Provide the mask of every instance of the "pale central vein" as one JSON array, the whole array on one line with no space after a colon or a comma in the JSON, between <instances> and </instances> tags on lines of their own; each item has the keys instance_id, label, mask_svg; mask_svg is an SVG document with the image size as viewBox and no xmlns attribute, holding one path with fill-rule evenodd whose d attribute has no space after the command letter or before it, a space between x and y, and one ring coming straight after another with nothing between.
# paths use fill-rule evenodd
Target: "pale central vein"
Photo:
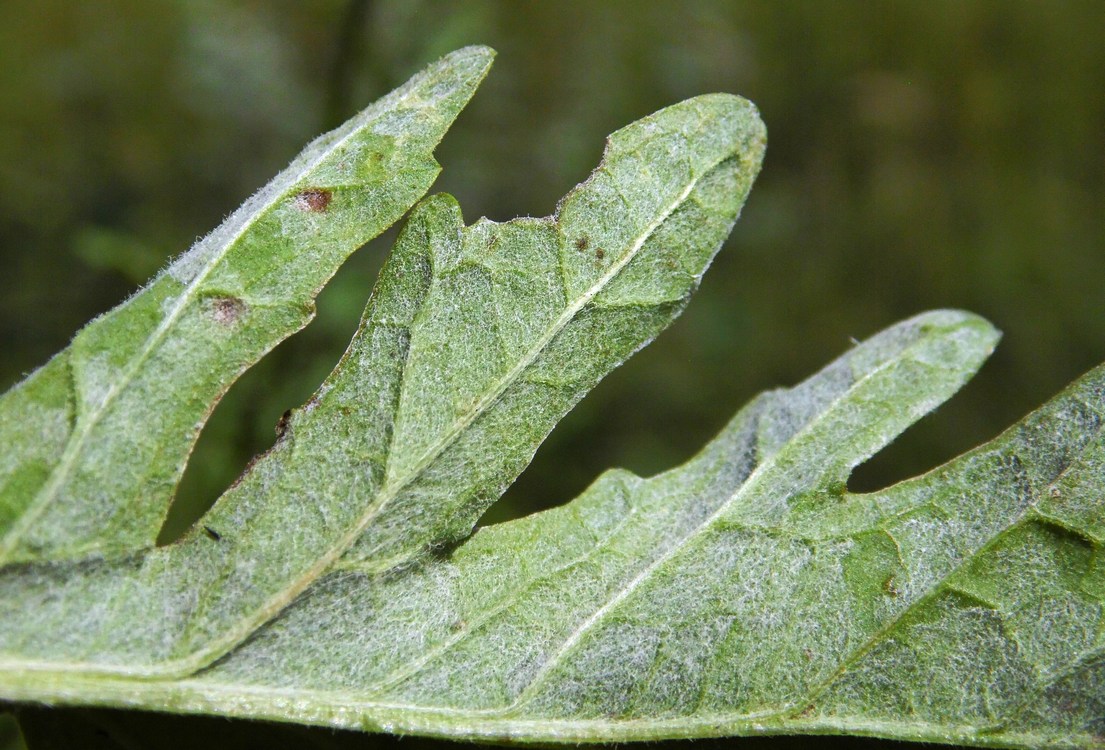
<instances>
[{"instance_id":1,"label":"pale central vein","mask_svg":"<svg viewBox=\"0 0 1105 750\"><path fill-rule=\"evenodd\" d=\"M684 203L703 176L732 156L727 153L701 171L645 228L634 240L626 251L595 283L569 305L528 351L458 420L428 449L407 474L382 488L376 499L342 537L301 575L271 597L256 610L207 646L173 663L165 663L164 668L176 672L193 671L220 656L289 604L340 557L389 503L411 484L483 413L531 366L554 338L635 257L645 243L676 209Z\"/></svg>"},{"instance_id":2,"label":"pale central vein","mask_svg":"<svg viewBox=\"0 0 1105 750\"><path fill-rule=\"evenodd\" d=\"M327 158L379 117L378 111L372 118L353 127L339 140L323 149L315 159L306 164L296 173L281 180L282 174L269 185L275 185L272 196L257 208L224 243L221 251L214 253L183 289L136 356L132 358L118 379L114 380L93 413L80 420L49 479L0 543L0 565L6 561L30 526L37 521L54 499L65 481L72 473L93 429L141 368L169 334L190 303L196 298L197 291L245 234L278 203L285 198L290 188L305 178ZM399 106L417 94L417 87L413 87L395 99L393 107ZM194 252L204 243L203 239L188 252ZM217 227L209 236L219 232ZM247 202L240 211L250 206ZM235 219L233 214L228 221Z\"/></svg>"},{"instance_id":3,"label":"pale central vein","mask_svg":"<svg viewBox=\"0 0 1105 750\"><path fill-rule=\"evenodd\" d=\"M407 474L387 484L357 520L335 543L301 574L268 598L258 607L203 646L184 656L141 667L70 662L62 667L65 671L84 671L119 675L139 679L183 677L207 665L224 654L287 606L313 582L333 565L389 503L431 466L435 460L531 366L550 343L579 313L599 293L633 260L650 237L687 199L702 178L732 156L732 152L727 152L704 167L657 216L634 239L625 252L545 330L530 349L459 419L424 453ZM35 669L37 665L26 663L27 668Z\"/></svg>"},{"instance_id":4,"label":"pale central vein","mask_svg":"<svg viewBox=\"0 0 1105 750\"><path fill-rule=\"evenodd\" d=\"M948 581L958 573L965 570L981 556L996 546L1003 537L1033 519L1050 520L1038 509L1037 504L1044 491L1057 485L1071 468L1079 464L1087 453L1097 448L1091 436L1079 449L1076 458L1071 460L1043 489L1034 492L1035 500L1016 513L979 546L966 552L961 559L945 574L936 580L914 600L893 616L878 630L846 656L831 675L810 689L799 707L812 703L824 693L852 667L881 643L920 607L935 600L945 589ZM1105 425L1099 425L1094 431L1094 436L1101 434ZM970 463L962 462L969 467Z\"/></svg>"},{"instance_id":5,"label":"pale central vein","mask_svg":"<svg viewBox=\"0 0 1105 750\"><path fill-rule=\"evenodd\" d=\"M584 636L605 618L607 614L625 600L660 568L682 551L691 542L711 527L743 497L747 496L767 472L775 466L779 457L787 451L785 446L756 467L733 494L723 502L710 516L663 552L618 590L614 596L578 625L564 641L559 649L541 667L527 686L506 710L517 710L534 697L555 668L581 640ZM787 444L791 444L803 434L809 434L832 413L835 407L841 403L862 383L894 364L894 360L882 364L856 381L843 393L828 404L826 408L790 439ZM908 346L906 351L920 345L922 340Z\"/></svg>"}]
</instances>

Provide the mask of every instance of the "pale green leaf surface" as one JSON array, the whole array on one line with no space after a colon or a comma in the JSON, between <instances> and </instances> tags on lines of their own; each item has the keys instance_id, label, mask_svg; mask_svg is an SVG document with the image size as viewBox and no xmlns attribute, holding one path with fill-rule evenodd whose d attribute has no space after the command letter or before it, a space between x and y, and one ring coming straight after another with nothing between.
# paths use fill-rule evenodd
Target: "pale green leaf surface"
<instances>
[{"instance_id":1,"label":"pale green leaf surface","mask_svg":"<svg viewBox=\"0 0 1105 750\"><path fill-rule=\"evenodd\" d=\"M565 507L470 533L477 518L520 472L551 427L598 379L654 336L679 312L735 220L762 159L764 133L753 106L733 96L711 94L673 106L611 135L601 166L547 218L464 226L456 201L440 195L421 202L402 231L348 351L315 396L289 417L280 437L182 541L156 550L113 520L95 531L76 515L51 544L24 540L43 520L25 521L26 494L37 495L84 418L99 361L75 344L5 398L4 429L34 433L5 464L10 562L0 570L0 699L214 714L492 741L570 742L785 733L851 733L1008 747L1105 747L1105 568L1101 478L1105 473L1105 367L1092 372L999 438L927 474L869 495L846 491L851 470L959 389L991 351L998 335L985 321L966 313L938 310L899 324L856 347L807 382L755 398L696 458L651 480L612 470ZM244 331L261 299L288 310L281 272L243 249L261 275L246 284L230 264L200 296L200 311ZM289 182L284 210L318 213L318 190ZM186 255L166 276L196 279L221 265ZM415 121L382 110L376 135L406 133ZM445 59L472 62L471 85L482 76L490 53L470 49ZM181 329L182 347L211 348L203 328ZM174 443L146 429L144 450L171 451ZM220 391L185 394L201 416ZM111 498L142 513L165 499ZM139 309L165 276L119 310ZM117 351L124 370L145 343ZM456 108L471 93L453 81ZM338 180L325 209L338 211ZM118 324L142 332L141 315ZM158 404L147 383L135 392ZM73 560L90 549L113 554ZM117 356L105 337L102 356Z\"/></svg>"},{"instance_id":2,"label":"pale green leaf surface","mask_svg":"<svg viewBox=\"0 0 1105 750\"><path fill-rule=\"evenodd\" d=\"M556 742L794 732L842 732L1007 747L1098 747L1102 744L1105 661L1103 534L1099 480L1105 446L1101 431L1105 368L1098 368L1001 437L932 472L876 493L855 495L843 489L850 470L955 391L987 356L998 336L984 320L945 310L920 316L873 337L797 388L764 394L739 413L715 440L684 466L646 481L622 470L607 473L579 498L562 508L481 530L449 555L398 572L351 564L326 576L284 613L216 665L187 680L143 682L38 675L28 694L60 701L99 702L448 736Z\"/></svg>"},{"instance_id":3,"label":"pale green leaf surface","mask_svg":"<svg viewBox=\"0 0 1105 750\"><path fill-rule=\"evenodd\" d=\"M190 451L212 408L233 381L271 348L311 320L315 295L351 252L398 220L426 192L439 171L431 152L487 72L494 54L487 48L470 47L448 55L334 131L317 138L279 175L133 297L83 328L69 347L0 399L0 563L129 552L153 546Z\"/></svg>"},{"instance_id":4,"label":"pale green leaf surface","mask_svg":"<svg viewBox=\"0 0 1105 750\"><path fill-rule=\"evenodd\" d=\"M480 514L516 477L555 422L601 377L659 332L678 314L736 219L762 158L765 132L753 106L738 97L710 94L667 108L612 135L600 168L563 200L554 217L497 224L484 220L466 229L454 200L433 196L416 208L384 270L354 340L333 373L306 405L290 416L284 433L180 543L121 559L11 566L0 572L0 667L14 671L108 673L134 677L186 675L222 656L334 566L388 571L469 534Z\"/></svg>"}]
</instances>

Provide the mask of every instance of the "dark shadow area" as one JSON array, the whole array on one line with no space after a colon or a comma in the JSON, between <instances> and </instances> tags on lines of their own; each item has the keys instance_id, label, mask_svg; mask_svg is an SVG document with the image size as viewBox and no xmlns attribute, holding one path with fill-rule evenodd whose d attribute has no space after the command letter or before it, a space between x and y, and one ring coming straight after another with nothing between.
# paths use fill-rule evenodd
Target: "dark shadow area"
<instances>
[{"instance_id":1,"label":"dark shadow area","mask_svg":"<svg viewBox=\"0 0 1105 750\"><path fill-rule=\"evenodd\" d=\"M237 750L280 750L284 748L310 750L389 750L444 750L483 747L487 745L412 737L401 737L263 722L205 717L184 717L151 713L93 709L26 709L18 712L29 750L146 750L183 750L233 748ZM673 750L792 750L810 747L811 737L781 736L644 743L625 743L620 746ZM826 750L920 750L930 745L863 738L817 737L817 747ZM598 745L570 745L577 748L598 748Z\"/></svg>"}]
</instances>

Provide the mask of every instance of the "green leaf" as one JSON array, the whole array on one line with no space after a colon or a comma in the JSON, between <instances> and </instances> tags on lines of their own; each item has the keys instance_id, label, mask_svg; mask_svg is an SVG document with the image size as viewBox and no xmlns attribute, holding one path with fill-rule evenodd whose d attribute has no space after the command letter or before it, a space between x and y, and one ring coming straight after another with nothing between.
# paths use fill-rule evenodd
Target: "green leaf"
<instances>
[{"instance_id":1,"label":"green leaf","mask_svg":"<svg viewBox=\"0 0 1105 750\"><path fill-rule=\"evenodd\" d=\"M431 152L487 72L494 54L488 48L470 47L448 55L334 131L317 138L290 165L219 226L123 304L84 327L69 347L0 399L0 563L131 552L153 546L192 447L211 410L238 376L282 340L307 324L314 315L313 298L341 264L357 248L395 222L426 192L440 170Z\"/></svg>"},{"instance_id":2,"label":"green leaf","mask_svg":"<svg viewBox=\"0 0 1105 750\"><path fill-rule=\"evenodd\" d=\"M564 507L470 533L478 517L516 477L555 422L601 377L659 332L682 308L740 211L762 159L765 132L752 105L737 97L712 94L669 107L612 135L599 168L547 218L465 226L454 199L435 195L416 206L375 289L349 349L313 398L287 417L276 446L257 460L182 541L162 548L116 542L115 529L58 531L58 544L27 548L0 570L0 700L211 714L486 741L560 743L796 733L841 733L1005 747L1105 747L1105 518L1101 500L1105 461L1105 367L1097 369L1000 437L932 472L871 494L848 492L849 473L962 386L994 348L998 333L979 317L956 311L930 312L886 329L795 388L762 394L687 464L650 479L612 470ZM66 737L32 714L42 737ZM24 385L4 407L27 408Z\"/></svg>"},{"instance_id":3,"label":"green leaf","mask_svg":"<svg viewBox=\"0 0 1105 750\"><path fill-rule=\"evenodd\" d=\"M1100 482L1105 367L1096 370L1001 437L941 468L880 492L854 496L843 488L850 470L955 391L992 349L997 332L976 316L946 310L917 317L877 335L796 388L764 394L739 413L718 437L686 465L649 480L613 470L568 506L479 531L450 555L384 574L370 565L343 565L217 665L183 681L154 681L37 675L25 697L233 715L454 737L560 742L807 732L840 732L1007 747L1094 747L1100 745L1103 659Z\"/></svg>"},{"instance_id":4,"label":"green leaf","mask_svg":"<svg viewBox=\"0 0 1105 750\"><path fill-rule=\"evenodd\" d=\"M327 571L352 567L384 572L415 564L432 550L467 537L479 516L516 477L555 422L602 376L651 339L679 313L736 219L762 158L764 133L753 106L738 97L711 94L666 109L611 135L600 168L562 201L554 217L496 224L485 219L466 229L453 198L436 195L416 208L387 264L348 352L314 397L287 418L283 434L180 543L142 553L70 562L48 560L4 568L0 576L0 669L31 679L60 674L145 678L186 676L220 658L283 609Z\"/></svg>"}]
</instances>

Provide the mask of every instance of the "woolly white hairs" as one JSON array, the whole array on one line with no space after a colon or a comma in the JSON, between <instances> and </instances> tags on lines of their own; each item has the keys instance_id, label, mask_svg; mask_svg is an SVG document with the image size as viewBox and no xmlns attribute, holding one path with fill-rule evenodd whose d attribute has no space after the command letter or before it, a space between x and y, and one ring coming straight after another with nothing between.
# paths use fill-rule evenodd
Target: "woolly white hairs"
<instances>
[{"instance_id":1,"label":"woolly white hairs","mask_svg":"<svg viewBox=\"0 0 1105 750\"><path fill-rule=\"evenodd\" d=\"M309 316L305 306L325 276L302 275L300 266L340 260L335 248L401 204L433 171L428 151L486 68L489 52L458 52L333 136L325 138L166 275L80 335L74 345L0 403L0 424L19 448L5 463L8 565L0 570L0 698L213 713L455 737L553 742L795 732L841 732L1016 747L1100 745L1105 729L1105 566L1101 561L1105 368L1092 373L1005 435L935 471L876 493L856 496L845 489L852 469L954 393L991 353L998 333L981 318L954 310L928 313L888 328L796 387L760 395L689 463L649 480L611 470L565 507L469 534L479 516L517 476L556 421L604 375L661 331L680 311L739 214L763 155L764 129L748 101L718 93L677 104L612 134L600 166L546 218L465 226L454 199L434 195L414 208L344 358L311 400L282 420L279 438L181 542L152 550L153 535L206 410L232 376ZM387 180L392 174L415 176L401 190Z\"/></svg>"}]
</instances>

